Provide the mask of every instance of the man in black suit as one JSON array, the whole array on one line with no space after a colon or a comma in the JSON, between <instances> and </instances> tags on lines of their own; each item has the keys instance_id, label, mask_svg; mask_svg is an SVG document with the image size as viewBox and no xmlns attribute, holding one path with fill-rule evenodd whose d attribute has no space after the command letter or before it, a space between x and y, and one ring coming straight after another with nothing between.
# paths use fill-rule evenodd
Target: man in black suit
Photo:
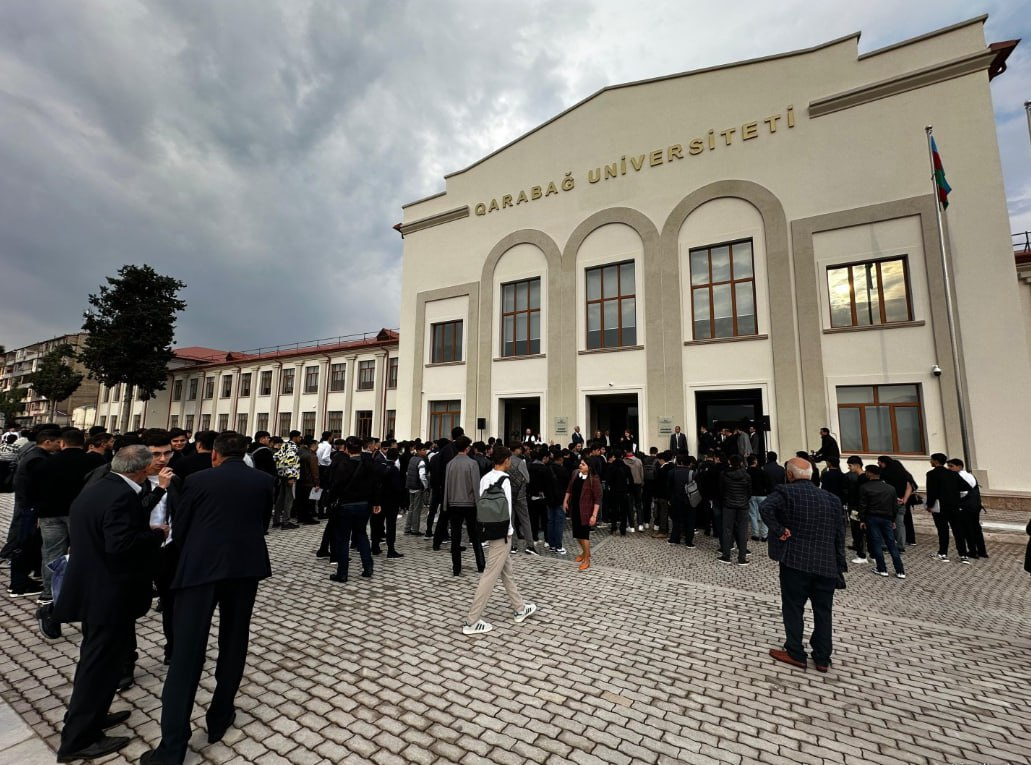
<instances>
[{"instance_id":1,"label":"man in black suit","mask_svg":"<svg viewBox=\"0 0 1031 765\"><path fill-rule=\"evenodd\" d=\"M192 474L212 467L212 453L213 443L217 434L213 431L206 430L195 433L194 452L181 458L171 466L176 475L183 479Z\"/></svg>"},{"instance_id":2,"label":"man in black suit","mask_svg":"<svg viewBox=\"0 0 1031 765\"><path fill-rule=\"evenodd\" d=\"M129 718L128 710L112 714L108 712L123 665L135 642L135 621L150 608L151 561L168 533L168 526L149 527L139 496L153 458L145 447L137 445L122 448L111 462L111 472L82 490L69 510L70 545L74 553L70 558L61 595L55 607L55 618L65 622L80 621L83 638L71 696L64 721L57 762L95 758L119 750L129 742L129 737L107 737L102 731Z\"/></svg>"},{"instance_id":3,"label":"man in black suit","mask_svg":"<svg viewBox=\"0 0 1031 765\"><path fill-rule=\"evenodd\" d=\"M140 763L182 765L191 733L190 719L204 661L214 608L219 606L219 653L215 670L216 686L206 717L209 743L220 741L235 719L234 700L243 675L248 647L250 622L259 581L272 575L265 539L263 519L274 500L274 480L270 476L243 463L246 446L245 436L230 432L218 436L213 445L212 469L189 476L175 518L175 538L181 554L172 587L175 592L176 608L173 627L175 647L162 695L161 744L141 757Z\"/></svg>"},{"instance_id":4,"label":"man in black suit","mask_svg":"<svg viewBox=\"0 0 1031 765\"><path fill-rule=\"evenodd\" d=\"M686 435L681 431L681 427L679 425L674 428L674 433L670 435L670 449L675 455L681 453L687 453L688 449Z\"/></svg>"}]
</instances>

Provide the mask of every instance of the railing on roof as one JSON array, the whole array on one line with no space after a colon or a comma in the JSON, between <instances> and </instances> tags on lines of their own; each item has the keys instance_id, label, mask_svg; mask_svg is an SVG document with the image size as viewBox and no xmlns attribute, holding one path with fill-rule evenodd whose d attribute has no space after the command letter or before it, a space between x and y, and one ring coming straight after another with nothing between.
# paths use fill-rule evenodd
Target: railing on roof
<instances>
[{"instance_id":1,"label":"railing on roof","mask_svg":"<svg viewBox=\"0 0 1031 765\"><path fill-rule=\"evenodd\" d=\"M294 351L316 350L320 348L353 343L366 343L379 340L384 341L391 339L386 336L387 332L398 334L398 329L381 329L374 332L363 332L340 336L266 347L262 347L240 351L231 351L226 354L212 354L196 357L206 361L222 361L231 360L227 357L239 357L244 358L258 356L265 356Z\"/></svg>"},{"instance_id":2,"label":"railing on roof","mask_svg":"<svg viewBox=\"0 0 1031 765\"><path fill-rule=\"evenodd\" d=\"M1031 231L1012 233L1013 247L1015 253L1020 252L1031 255Z\"/></svg>"}]
</instances>

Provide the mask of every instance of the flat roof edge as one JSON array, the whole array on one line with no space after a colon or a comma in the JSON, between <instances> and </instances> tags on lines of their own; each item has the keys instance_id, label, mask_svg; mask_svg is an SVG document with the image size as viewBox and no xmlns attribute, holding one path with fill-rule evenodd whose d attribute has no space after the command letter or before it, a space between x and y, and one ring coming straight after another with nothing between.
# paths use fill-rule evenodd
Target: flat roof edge
<instances>
[{"instance_id":1,"label":"flat roof edge","mask_svg":"<svg viewBox=\"0 0 1031 765\"><path fill-rule=\"evenodd\" d=\"M906 46L946 34L950 32L970 26L979 23L983 24L988 18L988 14L986 13L967 20L958 22L954 24L894 43L884 47L859 55L858 59L862 60L895 50Z\"/></svg>"}]
</instances>

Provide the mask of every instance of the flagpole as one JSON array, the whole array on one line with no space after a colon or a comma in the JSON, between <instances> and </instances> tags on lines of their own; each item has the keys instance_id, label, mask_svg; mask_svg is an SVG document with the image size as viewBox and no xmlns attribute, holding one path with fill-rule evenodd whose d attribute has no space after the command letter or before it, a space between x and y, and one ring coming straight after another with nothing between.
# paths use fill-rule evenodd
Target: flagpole
<instances>
[{"instance_id":1,"label":"flagpole","mask_svg":"<svg viewBox=\"0 0 1031 765\"><path fill-rule=\"evenodd\" d=\"M960 423L961 442L967 469L974 470L974 458L971 450L967 425L966 396L958 344L949 257L946 250L943 217L938 191L932 144L933 125L925 126L930 166L932 189L935 202L935 208L939 237L940 255L944 281L947 322L953 362L953 369L956 388Z\"/></svg>"}]
</instances>

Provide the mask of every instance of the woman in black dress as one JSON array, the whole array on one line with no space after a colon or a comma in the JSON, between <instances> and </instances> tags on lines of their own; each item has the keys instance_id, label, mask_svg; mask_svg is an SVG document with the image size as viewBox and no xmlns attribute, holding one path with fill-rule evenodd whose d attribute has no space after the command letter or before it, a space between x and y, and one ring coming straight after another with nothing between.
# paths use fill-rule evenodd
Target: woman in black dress
<instances>
[{"instance_id":1,"label":"woman in black dress","mask_svg":"<svg viewBox=\"0 0 1031 765\"><path fill-rule=\"evenodd\" d=\"M582 460L572 476L563 503L566 512L571 518L574 537L580 545L582 553L575 558L580 563L579 570L584 571L590 567L590 529L596 524L602 492L600 481L587 460Z\"/></svg>"}]
</instances>

